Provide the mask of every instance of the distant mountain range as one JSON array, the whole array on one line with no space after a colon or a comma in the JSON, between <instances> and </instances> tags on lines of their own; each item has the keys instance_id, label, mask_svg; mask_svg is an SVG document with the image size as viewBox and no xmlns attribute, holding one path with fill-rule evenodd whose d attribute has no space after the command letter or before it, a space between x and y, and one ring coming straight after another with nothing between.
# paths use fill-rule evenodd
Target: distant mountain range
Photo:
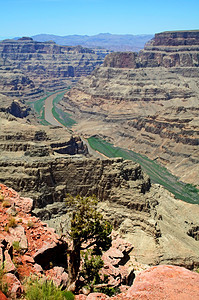
<instances>
[{"instance_id":1,"label":"distant mountain range","mask_svg":"<svg viewBox=\"0 0 199 300\"><path fill-rule=\"evenodd\" d=\"M90 48L102 48L115 51L135 51L137 52L144 48L145 43L152 39L154 35L149 35L145 34L141 35L132 35L128 34L124 35L105 33L99 33L101 34L91 36L85 35L74 35L62 36L46 34L42 34L31 36L36 41L44 42L51 40L55 42L60 45L76 46L79 45Z\"/></svg>"}]
</instances>

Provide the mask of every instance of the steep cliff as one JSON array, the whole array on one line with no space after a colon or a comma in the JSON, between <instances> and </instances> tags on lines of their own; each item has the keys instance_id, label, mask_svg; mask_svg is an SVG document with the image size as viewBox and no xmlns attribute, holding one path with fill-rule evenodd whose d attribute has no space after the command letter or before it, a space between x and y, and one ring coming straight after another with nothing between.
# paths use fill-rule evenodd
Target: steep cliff
<instances>
[{"instance_id":1,"label":"steep cliff","mask_svg":"<svg viewBox=\"0 0 199 300\"><path fill-rule=\"evenodd\" d=\"M5 94L8 94L12 96L40 96L41 91L45 89L53 91L57 89L63 89L75 82L79 77L90 74L96 66L102 64L104 57L110 52L106 50L96 50L96 51L79 46L73 47L56 45L54 42L37 42L30 38L22 38L18 40L5 40L0 43L0 91Z\"/></svg>"},{"instance_id":2,"label":"steep cliff","mask_svg":"<svg viewBox=\"0 0 199 300\"><path fill-rule=\"evenodd\" d=\"M37 125L30 124L29 120L19 119L14 117L8 113L0 112L0 124L1 128L0 137L0 149L1 153L0 156L3 160L8 158L12 160L13 159L23 157L23 159L28 161L30 157L38 156L39 157L47 157L52 155L65 154L71 155L78 154L82 154L86 155L88 153L87 148L83 143L79 136L72 136L70 132L66 129L59 127Z\"/></svg>"},{"instance_id":3,"label":"steep cliff","mask_svg":"<svg viewBox=\"0 0 199 300\"><path fill-rule=\"evenodd\" d=\"M97 133L118 146L134 150L160 162L183 181L199 185L199 152L198 148L199 140L199 119L198 114L199 92L199 31L181 32L167 32L156 34L140 53L112 53L106 57L103 65L95 70L92 75L81 79L74 89L67 93L61 104L63 109L73 111L73 117L77 120L78 124L75 128L76 132L89 136Z\"/></svg>"},{"instance_id":4,"label":"steep cliff","mask_svg":"<svg viewBox=\"0 0 199 300\"><path fill-rule=\"evenodd\" d=\"M1 157L0 162L0 182L13 187L23 195L28 195L33 198L35 207L34 214L44 220L48 221L50 226L56 228L58 232L63 228L68 229L68 209L63 201L66 193L86 195L96 194L100 199L99 208L105 216L113 225L115 230L119 231L122 236L133 244L134 248L132 253L139 262L150 264L173 264L185 266L191 269L199 265L199 246L197 238L199 225L198 220L199 207L174 199L174 197L161 187L156 185L151 185L148 176L144 174L139 165L131 162L118 159L111 160L87 159L74 156L72 157L63 156L57 157L52 155L43 157L33 156L27 159L23 156L14 158L8 157Z\"/></svg>"},{"instance_id":5,"label":"steep cliff","mask_svg":"<svg viewBox=\"0 0 199 300\"><path fill-rule=\"evenodd\" d=\"M102 160L93 158L86 158L87 148L78 136L74 136L66 129L50 126L44 126L30 123L29 115L25 118L19 118L10 114L5 105L0 114L0 182L19 191L22 195L34 198L34 214L46 220L59 231L61 225L67 229L69 211L64 202L65 193L88 195L96 194L100 200L99 208L121 234L134 245L133 253L140 262L153 264L162 263L169 263L181 265L191 268L199 265L198 222L199 207L177 200L169 193L158 185L151 184L149 177L143 172L139 164L119 158L110 160L106 159Z\"/></svg>"}]
</instances>

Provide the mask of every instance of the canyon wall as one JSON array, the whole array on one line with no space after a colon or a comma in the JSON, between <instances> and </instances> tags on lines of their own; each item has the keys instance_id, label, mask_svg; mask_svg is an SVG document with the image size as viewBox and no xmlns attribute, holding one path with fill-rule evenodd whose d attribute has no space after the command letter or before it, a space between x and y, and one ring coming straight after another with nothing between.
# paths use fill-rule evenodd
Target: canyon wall
<instances>
[{"instance_id":1,"label":"canyon wall","mask_svg":"<svg viewBox=\"0 0 199 300\"><path fill-rule=\"evenodd\" d=\"M139 53L126 52L122 53L112 53L105 58L104 64L95 70L92 75L81 79L75 87L67 93L60 105L61 109L69 110L78 123L74 128L76 132L88 136L96 134L118 146L138 152L158 161L169 169L173 174L178 176L182 181L199 185L199 147L199 118L198 114L199 92L199 31L166 32L157 34Z\"/></svg>"},{"instance_id":2,"label":"canyon wall","mask_svg":"<svg viewBox=\"0 0 199 300\"><path fill-rule=\"evenodd\" d=\"M13 187L23 196L28 195L34 199L34 214L44 220L48 221L50 226L55 227L58 232L63 228L67 230L68 220L68 213L71 214L71 209L66 206L64 199L67 193L86 195L96 194L100 198L99 209L103 214L112 224L114 229L118 231L124 238L132 243L134 247L132 253L139 262L150 264L171 264L185 266L191 269L199 265L198 222L199 207L177 200L168 192L158 185L151 185L148 176L143 172L138 164L120 159L106 160L94 159L77 156L51 155L39 157L38 155L27 157L16 152L15 158L7 156L1 156L0 163L0 182Z\"/></svg>"},{"instance_id":3,"label":"canyon wall","mask_svg":"<svg viewBox=\"0 0 199 300\"><path fill-rule=\"evenodd\" d=\"M51 41L47 42L37 42L30 38L23 38L16 40L5 40L0 42L0 92L7 95L14 96L39 97L44 90L53 91L65 88L77 81L80 76L84 76L90 74L96 66L102 64L104 57L111 51L105 50L93 50L77 46L73 47L65 46L60 46Z\"/></svg>"},{"instance_id":4,"label":"canyon wall","mask_svg":"<svg viewBox=\"0 0 199 300\"><path fill-rule=\"evenodd\" d=\"M193 205L177 200L167 191L158 185L151 184L149 177L143 172L139 164L121 159L97 159L88 157L87 148L77 135L73 135L65 128L38 125L30 121L30 114L20 119L21 112L26 112L25 105L22 110L16 110L20 113L18 117L11 114L11 106L6 107L7 102L5 97L0 113L0 182L19 191L21 195L30 197L34 199L34 214L45 220L59 231L61 226L67 229L68 221L68 214L72 210L65 205L64 199L67 193L74 195L80 194L86 196L96 194L100 200L99 208L104 215L112 224L115 230L119 231L122 236L133 244L134 248L132 254L136 256L138 261L149 264L170 263L193 268L199 265L198 219L199 209L198 205Z\"/></svg>"}]
</instances>

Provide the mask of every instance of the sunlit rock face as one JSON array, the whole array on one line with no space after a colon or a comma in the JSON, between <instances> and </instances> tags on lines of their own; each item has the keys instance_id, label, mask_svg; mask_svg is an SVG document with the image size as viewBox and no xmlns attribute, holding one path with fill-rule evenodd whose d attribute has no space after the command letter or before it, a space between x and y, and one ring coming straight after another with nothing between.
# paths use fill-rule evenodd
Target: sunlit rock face
<instances>
[{"instance_id":1,"label":"sunlit rock face","mask_svg":"<svg viewBox=\"0 0 199 300\"><path fill-rule=\"evenodd\" d=\"M76 86L66 94L60 106L67 111L71 111L78 122L75 130L88 136L96 134L123 148L127 148L146 155L151 159L155 159L164 165L174 174L185 182L199 185L199 152L198 148L199 142L199 119L198 115L199 91L199 31L184 31L180 32L165 32L157 34L139 53L126 52L112 53L105 58L104 64L93 72L91 76L81 79Z\"/></svg>"},{"instance_id":2,"label":"sunlit rock face","mask_svg":"<svg viewBox=\"0 0 199 300\"><path fill-rule=\"evenodd\" d=\"M103 63L104 57L111 51L105 50L93 50L77 46L73 47L67 46L60 46L51 41L47 42L38 42L34 41L30 38L22 38L18 40L5 40L0 43L0 73L1 91L5 94L12 96L35 97L39 97L42 93L43 89L47 89L49 91L53 91L65 88L74 83L80 76L84 76L89 74L93 71L95 67Z\"/></svg>"}]
</instances>

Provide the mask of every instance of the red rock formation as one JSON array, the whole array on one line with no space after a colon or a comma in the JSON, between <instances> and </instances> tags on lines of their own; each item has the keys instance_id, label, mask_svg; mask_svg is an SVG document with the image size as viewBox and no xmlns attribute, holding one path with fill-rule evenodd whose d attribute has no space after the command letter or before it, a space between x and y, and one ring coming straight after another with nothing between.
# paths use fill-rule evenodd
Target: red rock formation
<instances>
[{"instance_id":1,"label":"red rock formation","mask_svg":"<svg viewBox=\"0 0 199 300\"><path fill-rule=\"evenodd\" d=\"M48 228L47 225L29 213L23 211L23 206L18 203L25 202L29 212L32 204L31 200L20 198L16 192L0 183L1 198L0 205L0 262L4 262L5 256L10 263L14 261L17 266L18 279L14 273L16 268L10 268L3 277L3 282L9 283L9 293L11 297L19 296L23 291L23 287L20 281L25 276L30 276L31 272L40 275L43 273L48 278L53 280L56 285L62 284L65 286L67 282L67 274L62 267L56 266L50 269L48 265L52 260L56 250L60 250L64 246L58 236L52 228ZM133 285L129 288L125 285L121 287L122 293L116 296L110 298L102 293L91 293L87 296L83 295L76 296L76 300L112 299L115 300L123 299L128 300L142 299L153 300L165 299L174 300L174 299L187 300L199 299L199 274L190 271L182 267L159 265L161 266L152 267L140 273L134 281ZM113 287L121 284L131 284L133 280L129 283L129 274L125 265L126 256L132 250L132 245L124 241L114 234L114 240L112 246L104 255L105 267L102 273L110 275L109 282ZM5 231L5 227L8 223L10 208L3 205L2 201L8 201L17 215L15 217L16 227ZM28 242L26 248L17 249L11 245L16 239L20 244L24 233ZM25 230L20 237L14 231L22 226ZM5 298L0 292L0 299L4 300Z\"/></svg>"},{"instance_id":2,"label":"red rock formation","mask_svg":"<svg viewBox=\"0 0 199 300\"><path fill-rule=\"evenodd\" d=\"M0 262L5 265L4 272L3 281L9 285L9 295L12 297L22 294L23 288L19 280L20 280L33 274L38 274L43 273L46 266L48 266L49 262L57 259L60 254L59 251L66 250L67 246L52 229L38 219L30 214L33 203L32 199L26 198L21 198L18 193L2 184L0 184L0 194L3 196L0 202ZM37 264L37 259L43 266ZM14 220L12 225L10 219ZM18 274L18 279L14 274ZM46 245L45 250L41 250L44 249L44 245ZM15 217L12 216L14 211Z\"/></svg>"},{"instance_id":3,"label":"red rock formation","mask_svg":"<svg viewBox=\"0 0 199 300\"><path fill-rule=\"evenodd\" d=\"M115 299L145 299L149 300L162 299L176 300L177 299L184 300L199 299L199 274L190 271L184 268L175 266L165 266L163 265L154 267L142 272L135 280L134 284L128 291L125 295L125 298L117 297L112 298Z\"/></svg>"},{"instance_id":4,"label":"red rock formation","mask_svg":"<svg viewBox=\"0 0 199 300\"><path fill-rule=\"evenodd\" d=\"M172 300L194 300L199 299L199 274L190 271L186 269L181 267L164 265L159 265L161 266L152 267L149 269L140 273L136 278L132 287L126 292L110 298L105 295L93 293L86 297L85 295L78 295L75 300L107 299L118 300L159 300L163 299Z\"/></svg>"},{"instance_id":5,"label":"red rock formation","mask_svg":"<svg viewBox=\"0 0 199 300\"><path fill-rule=\"evenodd\" d=\"M66 242L59 238L54 229L49 227L37 218L31 215L31 211L33 204L32 199L20 197L18 193L2 184L0 184L0 193L1 197L0 202L0 265L4 265L4 269L3 282L8 284L8 292L10 297L20 296L23 292L22 280L32 274L42 276L46 279L53 280L54 285L66 287L67 285L68 276L63 265L67 266L66 252L68 245ZM123 284L132 284L132 267L128 272L129 265L125 264L129 259L129 253L133 248L132 244L126 242L120 238L114 232L114 239L112 247L103 255L104 263L104 268L101 273L102 279L105 274L109 276L109 285L113 287ZM107 299L107 296L99 293L96 293L87 299L97 299L102 296L100 299Z\"/></svg>"}]
</instances>

